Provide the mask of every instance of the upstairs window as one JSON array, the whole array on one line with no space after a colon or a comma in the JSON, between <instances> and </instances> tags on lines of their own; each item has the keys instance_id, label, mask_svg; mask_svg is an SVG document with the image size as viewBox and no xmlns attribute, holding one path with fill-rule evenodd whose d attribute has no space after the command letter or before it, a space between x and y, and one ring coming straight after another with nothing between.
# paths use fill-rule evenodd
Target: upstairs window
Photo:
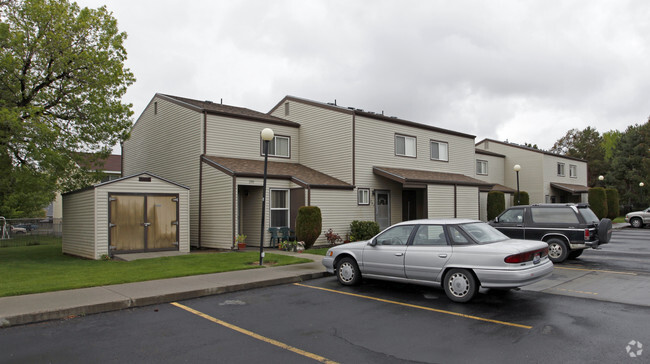
<instances>
[{"instance_id":1,"label":"upstairs window","mask_svg":"<svg viewBox=\"0 0 650 364\"><path fill-rule=\"evenodd\" d=\"M436 141L431 141L431 159L433 160L448 161L448 143L444 142Z\"/></svg>"},{"instance_id":2,"label":"upstairs window","mask_svg":"<svg viewBox=\"0 0 650 364\"><path fill-rule=\"evenodd\" d=\"M415 137L400 135L395 135L395 153L397 156L416 157L416 139Z\"/></svg>"},{"instance_id":3,"label":"upstairs window","mask_svg":"<svg viewBox=\"0 0 650 364\"><path fill-rule=\"evenodd\" d=\"M557 166L557 175L563 177L565 176L565 164L563 163L558 163Z\"/></svg>"},{"instance_id":4,"label":"upstairs window","mask_svg":"<svg viewBox=\"0 0 650 364\"><path fill-rule=\"evenodd\" d=\"M269 143L268 156L279 157L290 158L290 137L284 136L275 136ZM264 155L263 146L263 141L261 141L262 144L261 153L262 157Z\"/></svg>"},{"instance_id":5,"label":"upstairs window","mask_svg":"<svg viewBox=\"0 0 650 364\"><path fill-rule=\"evenodd\" d=\"M570 165L569 172L570 179L571 178L577 178L577 166L575 165Z\"/></svg>"},{"instance_id":6,"label":"upstairs window","mask_svg":"<svg viewBox=\"0 0 650 364\"><path fill-rule=\"evenodd\" d=\"M476 160L476 174L479 175L488 175L488 162L483 160Z\"/></svg>"}]
</instances>

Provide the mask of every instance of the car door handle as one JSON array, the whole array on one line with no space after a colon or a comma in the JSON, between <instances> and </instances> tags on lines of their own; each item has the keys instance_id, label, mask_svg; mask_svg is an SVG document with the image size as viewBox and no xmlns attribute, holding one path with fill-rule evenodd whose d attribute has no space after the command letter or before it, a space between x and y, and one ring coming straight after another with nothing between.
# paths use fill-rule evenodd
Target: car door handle
<instances>
[{"instance_id":1,"label":"car door handle","mask_svg":"<svg viewBox=\"0 0 650 364\"><path fill-rule=\"evenodd\" d=\"M447 254L439 254L438 256L441 258L447 258Z\"/></svg>"},{"instance_id":2,"label":"car door handle","mask_svg":"<svg viewBox=\"0 0 650 364\"><path fill-rule=\"evenodd\" d=\"M402 256L405 254L401 253L395 253L395 256Z\"/></svg>"}]
</instances>

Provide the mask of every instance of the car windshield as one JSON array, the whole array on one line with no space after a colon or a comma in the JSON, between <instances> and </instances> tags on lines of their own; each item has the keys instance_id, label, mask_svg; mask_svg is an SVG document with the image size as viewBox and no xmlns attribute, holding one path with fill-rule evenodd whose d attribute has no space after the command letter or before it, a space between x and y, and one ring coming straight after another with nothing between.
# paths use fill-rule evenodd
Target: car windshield
<instances>
[{"instance_id":1,"label":"car windshield","mask_svg":"<svg viewBox=\"0 0 650 364\"><path fill-rule=\"evenodd\" d=\"M475 223L463 224L459 225L463 231L465 231L476 243L481 244L487 244L502 241L509 239L508 237L489 225L481 222L482 223Z\"/></svg>"},{"instance_id":2,"label":"car windshield","mask_svg":"<svg viewBox=\"0 0 650 364\"><path fill-rule=\"evenodd\" d=\"M579 211L587 223L597 223L600 221L593 211L589 208L578 208Z\"/></svg>"}]
</instances>

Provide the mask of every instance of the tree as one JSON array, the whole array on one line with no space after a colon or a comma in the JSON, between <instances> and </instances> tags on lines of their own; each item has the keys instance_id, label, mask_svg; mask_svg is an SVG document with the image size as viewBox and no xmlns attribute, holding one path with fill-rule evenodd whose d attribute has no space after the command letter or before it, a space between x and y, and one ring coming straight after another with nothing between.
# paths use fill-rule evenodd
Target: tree
<instances>
[{"instance_id":1,"label":"tree","mask_svg":"<svg viewBox=\"0 0 650 364\"><path fill-rule=\"evenodd\" d=\"M619 192L621 201L625 206L624 212L629 212L630 209L643 208L647 208L647 192L645 192L650 178L650 120L642 125L629 126L620 138L614 153L611 166L611 173L607 175L605 181L616 186ZM639 182L643 182L645 186L643 188L639 186Z\"/></svg>"},{"instance_id":2,"label":"tree","mask_svg":"<svg viewBox=\"0 0 650 364\"><path fill-rule=\"evenodd\" d=\"M95 9L82 8L65 0L12 0L0 2L0 146L0 214L6 217L35 213L52 200L56 191L67 191L88 184L90 180L88 173L78 166L84 155L78 152L94 153L98 160L107 157L112 146L128 137L132 113L130 104L123 104L120 99L135 80L130 70L124 67L126 52L123 46L126 34L118 31L116 19L103 7Z\"/></svg>"},{"instance_id":3,"label":"tree","mask_svg":"<svg viewBox=\"0 0 650 364\"><path fill-rule=\"evenodd\" d=\"M306 249L311 248L321 234L322 228L322 217L320 208L316 206L303 206L298 209L298 213L296 219L296 236L298 240L303 241Z\"/></svg>"},{"instance_id":4,"label":"tree","mask_svg":"<svg viewBox=\"0 0 650 364\"><path fill-rule=\"evenodd\" d=\"M487 217L488 221L492 220L495 218L505 210L505 196L503 192L499 191L489 191L487 198Z\"/></svg>"},{"instance_id":5,"label":"tree","mask_svg":"<svg viewBox=\"0 0 650 364\"><path fill-rule=\"evenodd\" d=\"M596 184L598 176L606 172L607 168L605 161L605 151L603 138L597 130L587 126L584 130L573 129L569 130L564 137L560 138L553 146L550 151L556 153L585 160L588 164L587 183L592 186Z\"/></svg>"}]
</instances>

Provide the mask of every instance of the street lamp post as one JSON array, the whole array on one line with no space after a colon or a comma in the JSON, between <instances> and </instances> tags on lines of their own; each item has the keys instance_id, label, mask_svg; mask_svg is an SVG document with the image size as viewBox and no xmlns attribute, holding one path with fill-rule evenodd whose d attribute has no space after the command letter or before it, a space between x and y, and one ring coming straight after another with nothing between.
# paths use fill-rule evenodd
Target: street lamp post
<instances>
[{"instance_id":1,"label":"street lamp post","mask_svg":"<svg viewBox=\"0 0 650 364\"><path fill-rule=\"evenodd\" d=\"M515 164L517 165L514 165L513 169L516 173L517 189L517 200L516 202L518 206L520 203L520 194L519 175L519 171L521 170L521 166L519 164Z\"/></svg>"},{"instance_id":2,"label":"street lamp post","mask_svg":"<svg viewBox=\"0 0 650 364\"><path fill-rule=\"evenodd\" d=\"M269 128L266 128L261 131L261 137L263 141L264 163L263 187L262 204L261 232L260 235L260 252L259 265L262 266L263 264L264 253L263 249L264 239L264 221L265 223L266 193L267 170L268 160L268 145L270 141L274 139L274 134L273 130Z\"/></svg>"}]
</instances>

